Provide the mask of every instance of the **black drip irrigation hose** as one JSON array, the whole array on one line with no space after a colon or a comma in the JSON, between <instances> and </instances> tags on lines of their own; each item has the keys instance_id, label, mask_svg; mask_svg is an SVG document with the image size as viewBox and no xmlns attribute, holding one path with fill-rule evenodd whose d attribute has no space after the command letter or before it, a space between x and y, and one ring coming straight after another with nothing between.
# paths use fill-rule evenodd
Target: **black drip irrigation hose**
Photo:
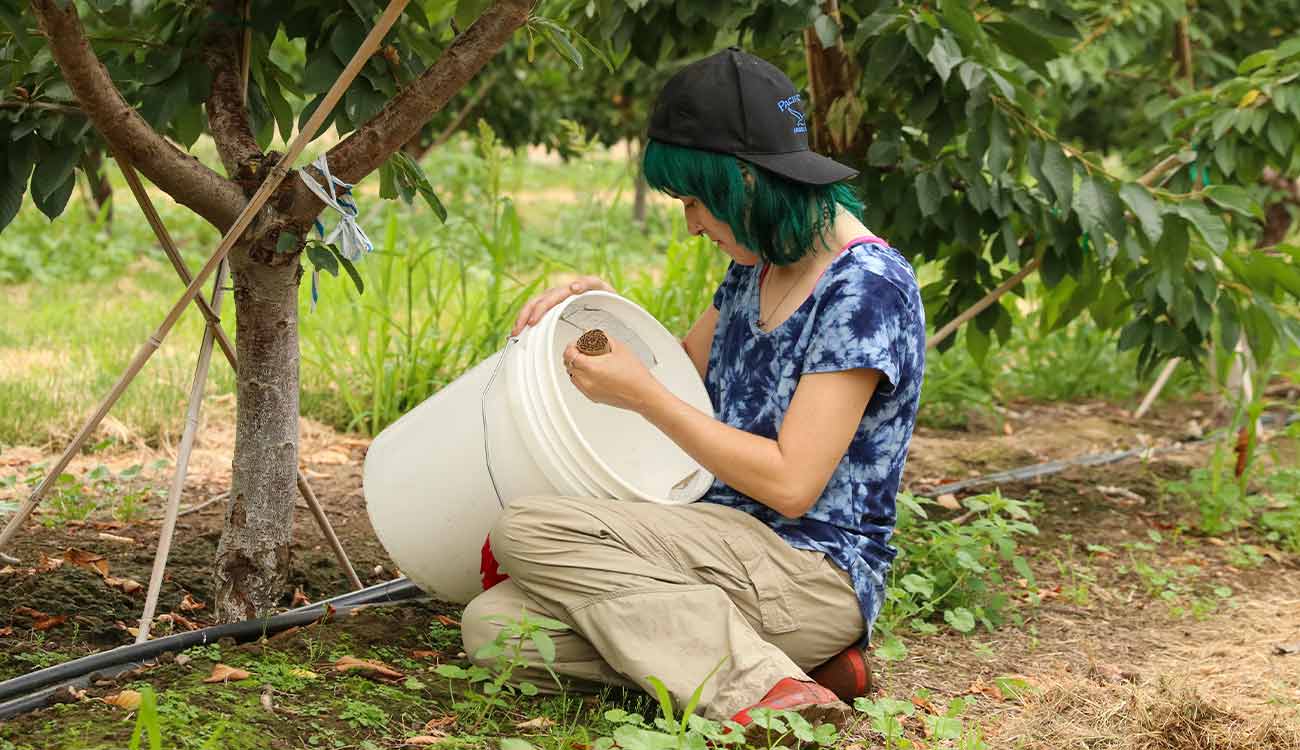
<instances>
[{"instance_id":1,"label":"black drip irrigation hose","mask_svg":"<svg viewBox=\"0 0 1300 750\"><path fill-rule=\"evenodd\" d=\"M1124 451L1090 454L1068 459L1061 459L994 473L966 480L924 488L926 495L936 495L960 492L975 487L991 484L1029 480L1062 472L1071 467L1105 465L1145 455L1152 456L1176 452L1211 442L1222 434L1216 433L1197 439L1178 443L1174 445L1151 448L1140 447ZM1271 414L1263 414L1259 421L1269 427L1279 423L1284 427L1300 421L1300 414L1293 414L1284 419Z\"/></svg>"},{"instance_id":2,"label":"black drip irrigation hose","mask_svg":"<svg viewBox=\"0 0 1300 750\"><path fill-rule=\"evenodd\" d=\"M297 626L303 626L319 620L332 608L335 614L343 614L362 608L390 602L405 603L422 594L421 590L407 578L403 577L265 618L217 625L134 644L125 645L36 671L0 683L0 721L47 705L67 693L67 688L85 686L95 679L109 678L138 667L143 663L167 652L178 652L227 638L243 641L253 640Z\"/></svg>"}]
</instances>

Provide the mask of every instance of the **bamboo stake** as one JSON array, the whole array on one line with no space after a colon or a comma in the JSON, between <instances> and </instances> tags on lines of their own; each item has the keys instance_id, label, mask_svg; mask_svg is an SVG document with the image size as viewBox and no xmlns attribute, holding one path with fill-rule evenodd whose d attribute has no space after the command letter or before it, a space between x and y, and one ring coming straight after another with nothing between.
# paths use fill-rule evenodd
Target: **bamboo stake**
<instances>
[{"instance_id":1,"label":"bamboo stake","mask_svg":"<svg viewBox=\"0 0 1300 750\"><path fill-rule=\"evenodd\" d=\"M963 324L990 306L1002 296L1020 283L1041 265L1039 258L1035 257L1016 274L948 323L927 340L927 349L933 348L953 333ZM1178 154L1173 154L1162 160L1144 174L1137 182L1148 187L1162 176L1183 163Z\"/></svg>"},{"instance_id":2,"label":"bamboo stake","mask_svg":"<svg viewBox=\"0 0 1300 750\"><path fill-rule=\"evenodd\" d=\"M135 642L142 643L148 640L178 515L180 501L197 432L214 340L214 330L219 327L209 322L203 335L190 393L185 426L178 451L174 474L168 495L165 514L161 528L145 602ZM219 315L224 294L223 286L229 265L223 260L215 273L211 298L212 311Z\"/></svg>"},{"instance_id":3,"label":"bamboo stake","mask_svg":"<svg viewBox=\"0 0 1300 750\"><path fill-rule=\"evenodd\" d=\"M188 285L192 280L192 276L180 253L137 174L127 161L116 155L119 167L164 250L180 278ZM323 534L330 543L341 566L355 590L363 586L322 509L304 474L299 468L297 478L298 488L311 509ZM233 345L221 325L220 317L202 297L195 296L194 301L200 308L208 322L205 338L210 333L214 335L232 370L238 372L237 359Z\"/></svg>"},{"instance_id":4,"label":"bamboo stake","mask_svg":"<svg viewBox=\"0 0 1300 750\"><path fill-rule=\"evenodd\" d=\"M1169 360L1133 415L1134 420L1143 418L1165 386L1180 362L1180 358L1175 357Z\"/></svg>"},{"instance_id":5,"label":"bamboo stake","mask_svg":"<svg viewBox=\"0 0 1300 750\"><path fill-rule=\"evenodd\" d=\"M173 239L163 223L139 176L130 163L115 152L113 155L118 167L157 238L166 256L181 279L187 286L193 281L193 277L183 259ZM220 319L207 300L197 295L192 299L210 326L215 328L216 341L232 368L236 369L236 356L234 346L227 334L220 324Z\"/></svg>"},{"instance_id":6,"label":"bamboo stake","mask_svg":"<svg viewBox=\"0 0 1300 750\"><path fill-rule=\"evenodd\" d=\"M384 36L410 0L391 0L388 6L305 126L237 217L217 248L155 331L138 350L125 372L71 442L50 472L0 532L0 550L4 549L78 451L134 378L160 346L162 341L211 275L242 236L266 201L288 174L288 166L295 161L335 107L350 84L377 49Z\"/></svg>"},{"instance_id":7,"label":"bamboo stake","mask_svg":"<svg viewBox=\"0 0 1300 750\"><path fill-rule=\"evenodd\" d=\"M963 324L976 316L990 306L1011 289L1023 282L1027 277L1038 269L1040 265L1040 259L1036 257L1024 265L1022 269L969 308L950 321L927 340L927 349L933 348L953 333Z\"/></svg>"}]
</instances>

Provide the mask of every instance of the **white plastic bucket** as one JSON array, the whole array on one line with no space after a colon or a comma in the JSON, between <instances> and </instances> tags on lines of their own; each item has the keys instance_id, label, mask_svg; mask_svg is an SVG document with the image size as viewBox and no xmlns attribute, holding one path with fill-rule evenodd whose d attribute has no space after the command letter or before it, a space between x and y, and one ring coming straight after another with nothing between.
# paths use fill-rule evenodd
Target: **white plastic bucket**
<instances>
[{"instance_id":1,"label":"white plastic bucket","mask_svg":"<svg viewBox=\"0 0 1300 750\"><path fill-rule=\"evenodd\" d=\"M679 397L710 415L713 410L703 382L677 339L646 311L618 295L591 291L564 301L518 338L407 413L375 438L366 457L363 482L369 517L380 540L400 570L423 589L449 601L465 603L480 591L481 545L504 504L527 495L597 496L672 504L690 503L704 494L714 478L638 413L590 402L569 380L561 361L565 348L587 330L598 327L637 353L657 379Z\"/></svg>"}]
</instances>

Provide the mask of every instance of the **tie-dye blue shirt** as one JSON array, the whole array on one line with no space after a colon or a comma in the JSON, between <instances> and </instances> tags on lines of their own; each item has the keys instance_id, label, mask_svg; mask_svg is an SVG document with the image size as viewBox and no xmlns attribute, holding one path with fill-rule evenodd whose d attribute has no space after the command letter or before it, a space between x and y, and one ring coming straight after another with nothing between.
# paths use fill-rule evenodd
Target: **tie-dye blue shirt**
<instances>
[{"instance_id":1,"label":"tie-dye blue shirt","mask_svg":"<svg viewBox=\"0 0 1300 750\"><path fill-rule=\"evenodd\" d=\"M885 599L885 576L897 551L888 544L895 524L895 500L917 414L925 357L924 312L914 271L899 253L876 238L862 238L849 244L827 267L808 299L787 319L769 333L757 328L761 266L731 265L715 295L713 304L719 311L705 380L718 419L734 427L775 440L802 374L870 368L884 373L847 450L817 502L804 516L791 520L716 480L702 500L735 507L760 518L795 548L821 551L850 574L869 633Z\"/></svg>"}]
</instances>

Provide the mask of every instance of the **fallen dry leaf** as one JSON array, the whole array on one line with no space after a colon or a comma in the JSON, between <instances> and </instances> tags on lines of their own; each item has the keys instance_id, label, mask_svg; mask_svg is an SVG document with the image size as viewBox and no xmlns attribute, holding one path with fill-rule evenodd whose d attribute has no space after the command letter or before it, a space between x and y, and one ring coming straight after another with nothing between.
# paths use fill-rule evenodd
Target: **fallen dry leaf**
<instances>
[{"instance_id":1,"label":"fallen dry leaf","mask_svg":"<svg viewBox=\"0 0 1300 750\"><path fill-rule=\"evenodd\" d=\"M39 562L36 570L40 572L47 572L52 571L62 566L64 559L60 557L52 558L41 552L39 558Z\"/></svg>"},{"instance_id":2,"label":"fallen dry leaf","mask_svg":"<svg viewBox=\"0 0 1300 750\"><path fill-rule=\"evenodd\" d=\"M435 616L439 623L446 627L461 627L461 623L453 618L440 614Z\"/></svg>"},{"instance_id":3,"label":"fallen dry leaf","mask_svg":"<svg viewBox=\"0 0 1300 750\"><path fill-rule=\"evenodd\" d=\"M121 692L107 696L102 699L105 703L130 711L137 709L141 705L142 696L138 691L132 690L123 690Z\"/></svg>"},{"instance_id":4,"label":"fallen dry leaf","mask_svg":"<svg viewBox=\"0 0 1300 750\"><path fill-rule=\"evenodd\" d=\"M198 630L201 627L196 623L180 614L174 613L170 613L157 616L159 621L170 622L174 626L178 626L190 631Z\"/></svg>"},{"instance_id":5,"label":"fallen dry leaf","mask_svg":"<svg viewBox=\"0 0 1300 750\"><path fill-rule=\"evenodd\" d=\"M976 679L967 689L964 694L971 695L980 694L999 702L1003 701L1004 697L1002 693L996 686L987 684L981 680Z\"/></svg>"},{"instance_id":6,"label":"fallen dry leaf","mask_svg":"<svg viewBox=\"0 0 1300 750\"><path fill-rule=\"evenodd\" d=\"M141 590L143 588L142 584L132 579L122 578L118 578L106 575L103 579L105 584L109 586L120 590L128 594Z\"/></svg>"},{"instance_id":7,"label":"fallen dry leaf","mask_svg":"<svg viewBox=\"0 0 1300 750\"><path fill-rule=\"evenodd\" d=\"M921 711L931 714L938 714L938 713L930 700L924 697L914 696L911 700L914 706Z\"/></svg>"},{"instance_id":8,"label":"fallen dry leaf","mask_svg":"<svg viewBox=\"0 0 1300 750\"><path fill-rule=\"evenodd\" d=\"M128 545L134 545L137 543L135 539L128 537L106 532L100 532L96 535L100 539Z\"/></svg>"},{"instance_id":9,"label":"fallen dry leaf","mask_svg":"<svg viewBox=\"0 0 1300 750\"><path fill-rule=\"evenodd\" d=\"M437 736L433 735L418 735L406 739L403 744L409 746L425 746L437 744L443 741L446 737L446 735Z\"/></svg>"},{"instance_id":10,"label":"fallen dry leaf","mask_svg":"<svg viewBox=\"0 0 1300 750\"><path fill-rule=\"evenodd\" d=\"M389 679L401 679L404 675L382 661L361 659L351 656L344 656L334 663L334 670L340 672L358 671L367 676Z\"/></svg>"},{"instance_id":11,"label":"fallen dry leaf","mask_svg":"<svg viewBox=\"0 0 1300 750\"><path fill-rule=\"evenodd\" d=\"M252 676L248 671L230 666L222 663L217 663L213 668L211 675L202 681L206 683L224 683L230 681L237 681L247 679Z\"/></svg>"},{"instance_id":12,"label":"fallen dry leaf","mask_svg":"<svg viewBox=\"0 0 1300 750\"><path fill-rule=\"evenodd\" d=\"M178 608L184 611L198 611L206 608L206 604L204 602L194 599L190 593L186 593Z\"/></svg>"},{"instance_id":13,"label":"fallen dry leaf","mask_svg":"<svg viewBox=\"0 0 1300 750\"><path fill-rule=\"evenodd\" d=\"M515 728L521 730L543 731L555 726L556 722L551 718L544 716L539 716L534 718L514 724Z\"/></svg>"},{"instance_id":14,"label":"fallen dry leaf","mask_svg":"<svg viewBox=\"0 0 1300 750\"><path fill-rule=\"evenodd\" d=\"M432 650L413 650L411 653L412 658L419 659L438 659L442 655L440 651Z\"/></svg>"},{"instance_id":15,"label":"fallen dry leaf","mask_svg":"<svg viewBox=\"0 0 1300 750\"><path fill-rule=\"evenodd\" d=\"M303 606L307 606L312 603L300 588L295 588L291 604L291 607L295 608Z\"/></svg>"},{"instance_id":16,"label":"fallen dry leaf","mask_svg":"<svg viewBox=\"0 0 1300 750\"><path fill-rule=\"evenodd\" d=\"M26 616L33 619L42 619L48 617L47 613L35 609L27 606L20 606L13 609L14 614Z\"/></svg>"},{"instance_id":17,"label":"fallen dry leaf","mask_svg":"<svg viewBox=\"0 0 1300 750\"><path fill-rule=\"evenodd\" d=\"M272 698L273 688L266 686L260 696L260 702L263 708L267 711L274 714L275 712Z\"/></svg>"},{"instance_id":18,"label":"fallen dry leaf","mask_svg":"<svg viewBox=\"0 0 1300 750\"><path fill-rule=\"evenodd\" d=\"M304 679L317 679L320 675L310 670L300 667L291 669L289 673L290 675Z\"/></svg>"},{"instance_id":19,"label":"fallen dry leaf","mask_svg":"<svg viewBox=\"0 0 1300 750\"><path fill-rule=\"evenodd\" d=\"M940 495L936 499L936 503L941 507L952 511L960 510L961 506L954 493L945 493Z\"/></svg>"},{"instance_id":20,"label":"fallen dry leaf","mask_svg":"<svg viewBox=\"0 0 1300 750\"><path fill-rule=\"evenodd\" d=\"M455 724L457 718L455 714L450 714L433 718L424 724L424 731L429 732L440 730L445 727Z\"/></svg>"},{"instance_id":21,"label":"fallen dry leaf","mask_svg":"<svg viewBox=\"0 0 1300 750\"><path fill-rule=\"evenodd\" d=\"M10 626L5 626L7 627L0 628L0 637L12 635L14 629Z\"/></svg>"},{"instance_id":22,"label":"fallen dry leaf","mask_svg":"<svg viewBox=\"0 0 1300 750\"><path fill-rule=\"evenodd\" d=\"M54 615L46 618L35 620L32 627L38 631L45 631L64 623L67 619L67 615Z\"/></svg>"},{"instance_id":23,"label":"fallen dry leaf","mask_svg":"<svg viewBox=\"0 0 1300 750\"><path fill-rule=\"evenodd\" d=\"M109 565L103 556L76 548L68 548L64 553L64 559L68 562L96 573L101 576L107 576L109 571Z\"/></svg>"}]
</instances>

